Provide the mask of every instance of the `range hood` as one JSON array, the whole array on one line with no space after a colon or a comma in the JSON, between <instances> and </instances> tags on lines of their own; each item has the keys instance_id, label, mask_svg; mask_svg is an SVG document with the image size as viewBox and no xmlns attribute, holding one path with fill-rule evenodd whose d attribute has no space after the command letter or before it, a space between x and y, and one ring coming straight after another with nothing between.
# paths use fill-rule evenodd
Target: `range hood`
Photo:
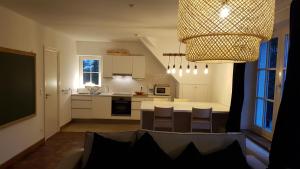
<instances>
[{"instance_id":1,"label":"range hood","mask_svg":"<svg viewBox=\"0 0 300 169\"><path fill-rule=\"evenodd\" d=\"M132 74L124 73L114 73L111 75L116 76L132 76Z\"/></svg>"}]
</instances>

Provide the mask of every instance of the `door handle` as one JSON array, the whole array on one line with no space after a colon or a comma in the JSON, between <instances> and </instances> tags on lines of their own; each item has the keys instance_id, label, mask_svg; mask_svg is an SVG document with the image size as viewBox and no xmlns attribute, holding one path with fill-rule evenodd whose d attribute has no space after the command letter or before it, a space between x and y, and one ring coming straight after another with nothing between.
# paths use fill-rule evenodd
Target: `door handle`
<instances>
[{"instance_id":1,"label":"door handle","mask_svg":"<svg viewBox=\"0 0 300 169\"><path fill-rule=\"evenodd\" d=\"M47 94L45 95L46 99L50 96L52 95L49 94Z\"/></svg>"}]
</instances>

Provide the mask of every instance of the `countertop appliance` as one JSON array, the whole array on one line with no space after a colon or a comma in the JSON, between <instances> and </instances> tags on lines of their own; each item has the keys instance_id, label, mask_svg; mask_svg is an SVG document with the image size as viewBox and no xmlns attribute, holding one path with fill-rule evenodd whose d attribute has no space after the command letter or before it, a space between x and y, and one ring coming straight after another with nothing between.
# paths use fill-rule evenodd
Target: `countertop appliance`
<instances>
[{"instance_id":1,"label":"countertop appliance","mask_svg":"<svg viewBox=\"0 0 300 169\"><path fill-rule=\"evenodd\" d=\"M170 86L167 84L158 84L154 85L154 95L169 96L170 96L171 92Z\"/></svg>"},{"instance_id":2,"label":"countertop appliance","mask_svg":"<svg viewBox=\"0 0 300 169\"><path fill-rule=\"evenodd\" d=\"M131 116L131 96L119 96L121 95L115 96L113 94L112 99L112 106L111 108L112 116Z\"/></svg>"}]
</instances>

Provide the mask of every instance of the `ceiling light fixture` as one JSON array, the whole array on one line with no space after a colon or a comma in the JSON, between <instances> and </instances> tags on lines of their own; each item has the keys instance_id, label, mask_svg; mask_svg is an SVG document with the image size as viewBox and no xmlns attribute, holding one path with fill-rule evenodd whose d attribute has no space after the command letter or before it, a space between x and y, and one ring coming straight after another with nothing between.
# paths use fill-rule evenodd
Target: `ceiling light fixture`
<instances>
[{"instance_id":1,"label":"ceiling light fixture","mask_svg":"<svg viewBox=\"0 0 300 169\"><path fill-rule=\"evenodd\" d=\"M207 75L209 71L208 69L208 65L206 64L204 72L205 75Z\"/></svg>"},{"instance_id":2,"label":"ceiling light fixture","mask_svg":"<svg viewBox=\"0 0 300 169\"><path fill-rule=\"evenodd\" d=\"M227 1L229 0L224 0L223 2L223 6L220 10L219 16L223 19L229 16L230 12L230 8L227 4Z\"/></svg>"},{"instance_id":3,"label":"ceiling light fixture","mask_svg":"<svg viewBox=\"0 0 300 169\"><path fill-rule=\"evenodd\" d=\"M181 57L186 55L182 53L163 53L163 56L168 56L169 58L167 73L169 74L173 73L171 74L175 74L176 72L176 66L175 64L176 60L176 56L180 56ZM171 55L174 59L174 63L172 69L170 69L170 59ZM182 65L180 63L180 67L178 67L182 69ZM181 62L182 64L182 59Z\"/></svg>"},{"instance_id":4,"label":"ceiling light fixture","mask_svg":"<svg viewBox=\"0 0 300 169\"><path fill-rule=\"evenodd\" d=\"M272 36L274 23L275 7L275 0L212 0L208 1L198 0L179 0L177 33L180 41L186 44L186 60L193 62L204 62L208 63L225 62L236 62L236 63L252 61L256 61L259 55L259 48L261 40L269 40Z\"/></svg>"},{"instance_id":5,"label":"ceiling light fixture","mask_svg":"<svg viewBox=\"0 0 300 169\"><path fill-rule=\"evenodd\" d=\"M171 72L170 67L169 63L170 65L170 55L169 57L167 69L167 74L170 74Z\"/></svg>"},{"instance_id":6,"label":"ceiling light fixture","mask_svg":"<svg viewBox=\"0 0 300 169\"><path fill-rule=\"evenodd\" d=\"M175 74L176 72L175 59L176 56L174 56L174 62L172 70L172 74Z\"/></svg>"},{"instance_id":7,"label":"ceiling light fixture","mask_svg":"<svg viewBox=\"0 0 300 169\"><path fill-rule=\"evenodd\" d=\"M179 71L179 76L182 77L183 76L183 72L182 67L180 64Z\"/></svg>"},{"instance_id":8,"label":"ceiling light fixture","mask_svg":"<svg viewBox=\"0 0 300 169\"><path fill-rule=\"evenodd\" d=\"M197 66L195 61L194 71L193 69L194 76L195 75L199 74L198 73L198 71Z\"/></svg>"},{"instance_id":9,"label":"ceiling light fixture","mask_svg":"<svg viewBox=\"0 0 300 169\"><path fill-rule=\"evenodd\" d=\"M188 61L187 70L186 68L186 73L189 74L191 70L190 71L190 66Z\"/></svg>"},{"instance_id":10,"label":"ceiling light fixture","mask_svg":"<svg viewBox=\"0 0 300 169\"><path fill-rule=\"evenodd\" d=\"M182 77L183 76L182 63L182 54L180 57L181 60L179 70L179 77ZM180 53L181 43L180 41L179 48L179 55Z\"/></svg>"}]
</instances>

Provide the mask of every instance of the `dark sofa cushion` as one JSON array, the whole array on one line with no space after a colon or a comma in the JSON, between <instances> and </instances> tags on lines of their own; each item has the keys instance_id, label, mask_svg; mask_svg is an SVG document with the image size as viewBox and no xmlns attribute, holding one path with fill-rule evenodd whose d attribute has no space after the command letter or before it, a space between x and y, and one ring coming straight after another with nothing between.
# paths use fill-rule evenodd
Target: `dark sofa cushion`
<instances>
[{"instance_id":1,"label":"dark sofa cushion","mask_svg":"<svg viewBox=\"0 0 300 169\"><path fill-rule=\"evenodd\" d=\"M133 160L145 165L144 167L149 168L171 168L170 166L172 162L171 158L165 153L155 141L150 134L146 132L143 135L140 139L136 141L131 150L132 158Z\"/></svg>"},{"instance_id":2,"label":"dark sofa cushion","mask_svg":"<svg viewBox=\"0 0 300 169\"><path fill-rule=\"evenodd\" d=\"M187 168L198 167L199 165L200 169L203 164L203 161L204 155L198 151L197 147L196 147L193 142L189 143L180 155L175 159L173 163L174 167L175 168L179 168L177 167L183 168Z\"/></svg>"},{"instance_id":3,"label":"dark sofa cushion","mask_svg":"<svg viewBox=\"0 0 300 169\"><path fill-rule=\"evenodd\" d=\"M205 168L210 169L228 168L233 169L250 169L249 165L248 165L245 157L240 146L238 141L234 141L233 143L228 146L224 149L220 150L204 156Z\"/></svg>"},{"instance_id":4,"label":"dark sofa cushion","mask_svg":"<svg viewBox=\"0 0 300 169\"><path fill-rule=\"evenodd\" d=\"M130 151L131 143L129 142L122 142L113 140L94 133L93 136L94 140L93 141L91 153L89 156L85 169L97 169L102 168L105 166L109 166L113 168L123 166L123 167L128 166L129 162L130 155Z\"/></svg>"}]
</instances>

